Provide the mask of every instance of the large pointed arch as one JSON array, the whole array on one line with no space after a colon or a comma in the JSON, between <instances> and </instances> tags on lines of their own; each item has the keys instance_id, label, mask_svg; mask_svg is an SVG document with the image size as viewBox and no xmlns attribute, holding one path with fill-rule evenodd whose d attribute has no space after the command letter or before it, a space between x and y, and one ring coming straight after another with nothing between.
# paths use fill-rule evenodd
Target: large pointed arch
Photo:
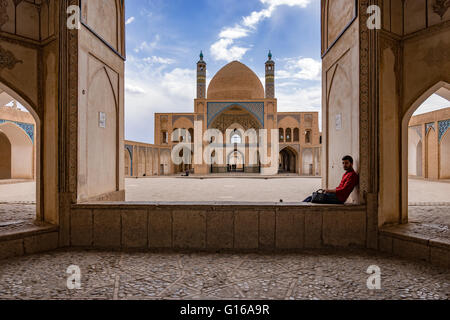
<instances>
[{"instance_id":1,"label":"large pointed arch","mask_svg":"<svg viewBox=\"0 0 450 320\"><path fill-rule=\"evenodd\" d=\"M401 211L400 222L408 222L409 189L408 176L408 155L409 151L408 140L408 131L411 118L417 109L431 96L443 88L450 90L450 83L441 79L431 86L421 91L416 97L416 100L411 105L405 113L402 120L401 129L401 161L402 165L401 178ZM427 171L422 173L426 175ZM430 132L426 132L427 135Z\"/></svg>"},{"instance_id":2,"label":"large pointed arch","mask_svg":"<svg viewBox=\"0 0 450 320\"><path fill-rule=\"evenodd\" d=\"M23 129L12 122L4 122L2 132L7 132L6 134L11 142L11 135L13 138L11 149L11 178L15 177L29 179L35 179L36 183L36 221L41 222L46 218L42 215L44 205L43 201L44 193L43 194L44 186L42 173L43 161L43 154L41 148L41 134L43 129L41 125L41 120L37 111L38 109L27 96L11 88L0 78L0 90L5 93L18 102L31 114L35 123L33 141L30 137ZM31 159L29 159L24 167L17 167L13 162L21 159L19 158L27 153ZM16 153L14 146L15 141L26 149L25 153L18 151Z\"/></svg>"}]
</instances>

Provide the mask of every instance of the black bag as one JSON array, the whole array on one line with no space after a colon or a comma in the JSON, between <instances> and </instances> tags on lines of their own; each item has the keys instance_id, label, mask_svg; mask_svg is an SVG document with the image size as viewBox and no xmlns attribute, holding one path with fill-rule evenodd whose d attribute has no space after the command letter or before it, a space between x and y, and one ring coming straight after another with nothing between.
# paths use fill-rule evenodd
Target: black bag
<instances>
[{"instance_id":1,"label":"black bag","mask_svg":"<svg viewBox=\"0 0 450 320\"><path fill-rule=\"evenodd\" d=\"M312 201L310 202L317 204L321 204L325 203L326 197L326 195L325 190L321 189L316 192L314 192L312 196Z\"/></svg>"}]
</instances>

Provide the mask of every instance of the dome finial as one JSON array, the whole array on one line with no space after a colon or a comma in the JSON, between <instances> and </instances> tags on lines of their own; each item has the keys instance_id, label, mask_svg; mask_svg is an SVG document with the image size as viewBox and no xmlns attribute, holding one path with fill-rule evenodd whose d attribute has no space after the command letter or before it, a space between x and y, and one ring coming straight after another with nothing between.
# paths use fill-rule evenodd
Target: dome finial
<instances>
[{"instance_id":1,"label":"dome finial","mask_svg":"<svg viewBox=\"0 0 450 320\"><path fill-rule=\"evenodd\" d=\"M272 54L270 49L269 52L268 57L270 61L272 58Z\"/></svg>"},{"instance_id":2,"label":"dome finial","mask_svg":"<svg viewBox=\"0 0 450 320\"><path fill-rule=\"evenodd\" d=\"M200 60L203 60L204 56L202 51L201 49L200 56Z\"/></svg>"}]
</instances>

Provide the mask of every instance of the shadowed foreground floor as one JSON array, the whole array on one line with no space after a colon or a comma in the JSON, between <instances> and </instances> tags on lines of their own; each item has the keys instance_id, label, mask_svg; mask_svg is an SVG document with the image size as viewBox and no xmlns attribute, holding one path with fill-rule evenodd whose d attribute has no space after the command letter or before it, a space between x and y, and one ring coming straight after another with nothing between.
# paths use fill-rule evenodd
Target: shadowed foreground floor
<instances>
[{"instance_id":1,"label":"shadowed foreground floor","mask_svg":"<svg viewBox=\"0 0 450 320\"><path fill-rule=\"evenodd\" d=\"M165 254L88 251L58 251L50 253L35 255L0 261L0 299L266 299L288 299L450 299L450 273L448 269L434 267L428 264L395 258L375 252L353 251L320 251L281 255L233 254ZM81 290L67 290L67 268L71 265L78 265L81 270ZM368 267L376 264L381 270L381 290L373 291L367 289Z\"/></svg>"}]
</instances>

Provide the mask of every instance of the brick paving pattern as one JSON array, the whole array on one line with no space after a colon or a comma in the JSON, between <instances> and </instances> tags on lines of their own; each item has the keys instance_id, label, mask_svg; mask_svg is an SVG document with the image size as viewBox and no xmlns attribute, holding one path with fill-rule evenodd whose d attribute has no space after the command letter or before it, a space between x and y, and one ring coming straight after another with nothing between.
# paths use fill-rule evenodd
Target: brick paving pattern
<instances>
[{"instance_id":1,"label":"brick paving pattern","mask_svg":"<svg viewBox=\"0 0 450 320\"><path fill-rule=\"evenodd\" d=\"M435 299L448 300L450 292L450 274L449 270L418 262L413 262L374 252L333 250L308 252L297 254L258 255L254 254L176 254L129 253L93 251L58 251L0 261L0 299L145 299L270 299L283 300L348 299ZM367 289L367 280L369 276L366 272L370 265L378 265L381 269L382 289L374 291ZM71 265L78 265L81 270L81 290L67 290L67 268Z\"/></svg>"}]
</instances>

